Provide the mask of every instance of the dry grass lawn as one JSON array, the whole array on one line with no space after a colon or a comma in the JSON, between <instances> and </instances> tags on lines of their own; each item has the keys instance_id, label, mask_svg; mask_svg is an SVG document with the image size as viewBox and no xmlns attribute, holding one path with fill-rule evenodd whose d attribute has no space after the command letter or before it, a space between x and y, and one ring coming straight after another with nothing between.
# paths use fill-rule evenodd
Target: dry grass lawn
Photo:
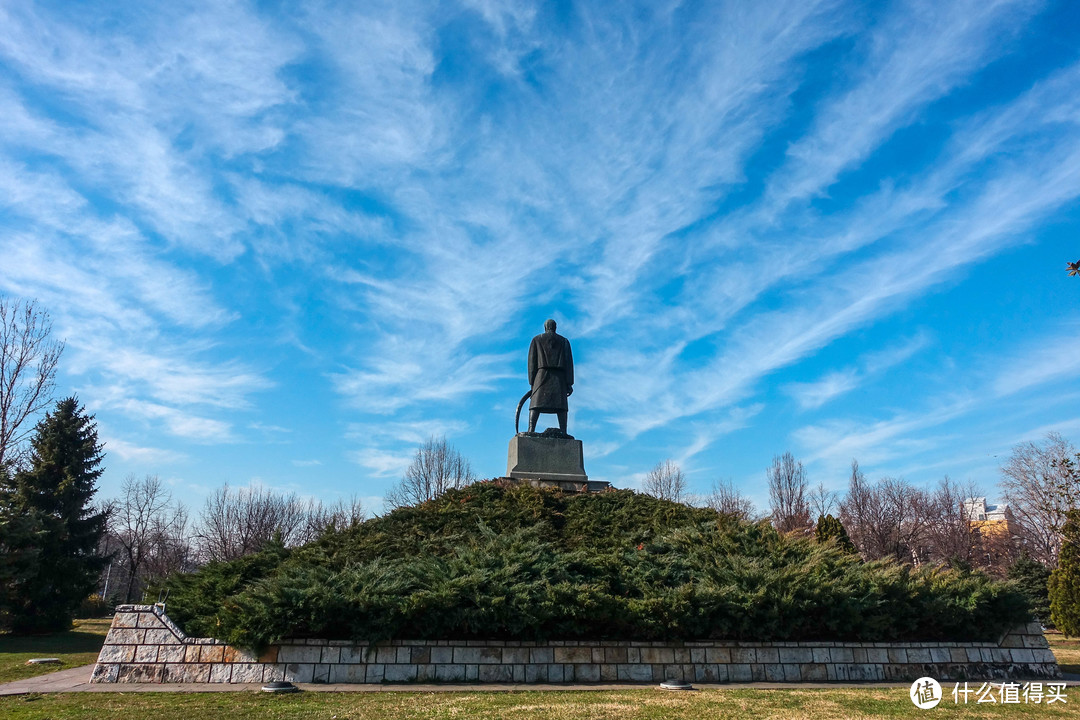
<instances>
[{"instance_id":1,"label":"dry grass lawn","mask_svg":"<svg viewBox=\"0 0 1080 720\"><path fill-rule=\"evenodd\" d=\"M701 719L717 720L751 718L758 720L807 718L922 718L923 712L910 703L906 688L711 690L679 694L648 688L611 691L582 691L487 693L304 693L282 696L247 692L202 694L154 693L117 694L91 693L0 698L0 716L8 720L92 718L96 720L128 720L146 718L157 720L232 720L255 719L389 720L427 718L507 720L541 718L562 720L593 719ZM950 696L935 711L937 717L980 718L1080 718L1080 692L1073 688L1067 704L990 706L986 705L954 705Z\"/></svg>"},{"instance_id":2,"label":"dry grass lawn","mask_svg":"<svg viewBox=\"0 0 1080 720\"><path fill-rule=\"evenodd\" d=\"M1046 636L1063 672L1069 673L1080 674L1080 638L1067 638L1057 631L1047 631Z\"/></svg>"}]
</instances>

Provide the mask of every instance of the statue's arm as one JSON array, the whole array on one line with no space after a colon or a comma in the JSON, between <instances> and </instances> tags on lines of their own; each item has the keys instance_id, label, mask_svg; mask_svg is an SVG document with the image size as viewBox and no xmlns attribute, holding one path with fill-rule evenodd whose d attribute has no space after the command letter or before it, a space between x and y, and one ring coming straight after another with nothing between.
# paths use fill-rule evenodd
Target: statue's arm
<instances>
[{"instance_id":1,"label":"statue's arm","mask_svg":"<svg viewBox=\"0 0 1080 720\"><path fill-rule=\"evenodd\" d=\"M565 372L568 389L568 396L573 392L574 376L574 365L571 348L569 341L566 341L566 355L567 359L566 374Z\"/></svg>"},{"instance_id":2,"label":"statue's arm","mask_svg":"<svg viewBox=\"0 0 1080 720\"><path fill-rule=\"evenodd\" d=\"M528 380L531 387L533 384L537 368L537 343L535 338L531 341L528 357Z\"/></svg>"}]
</instances>

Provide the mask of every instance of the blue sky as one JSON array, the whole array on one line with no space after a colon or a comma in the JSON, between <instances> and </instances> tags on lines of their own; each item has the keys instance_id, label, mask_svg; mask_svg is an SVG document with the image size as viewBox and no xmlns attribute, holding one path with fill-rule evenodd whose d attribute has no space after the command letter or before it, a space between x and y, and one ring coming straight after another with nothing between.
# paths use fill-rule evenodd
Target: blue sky
<instances>
[{"instance_id":1,"label":"blue sky","mask_svg":"<svg viewBox=\"0 0 1080 720\"><path fill-rule=\"evenodd\" d=\"M194 507L217 485L257 483L331 500L356 493L374 510L426 436L445 435L485 478L503 474L515 403L524 391L527 342L551 316L572 342L578 369L569 430L584 442L587 473L628 488L663 457L680 462L695 493L727 478L763 504L764 468L785 449L805 461L811 482L842 489L853 456L869 474L932 484L945 474L992 489L1011 446L1054 430L1080 438L1079 279L1065 276L1065 262L1080 259L1080 4L995 0L916 2L501 3L43 3L0 0L0 293L40 301L67 342L59 383L95 412L108 453L102 493L115 494L125 474L158 474Z\"/></svg>"}]
</instances>

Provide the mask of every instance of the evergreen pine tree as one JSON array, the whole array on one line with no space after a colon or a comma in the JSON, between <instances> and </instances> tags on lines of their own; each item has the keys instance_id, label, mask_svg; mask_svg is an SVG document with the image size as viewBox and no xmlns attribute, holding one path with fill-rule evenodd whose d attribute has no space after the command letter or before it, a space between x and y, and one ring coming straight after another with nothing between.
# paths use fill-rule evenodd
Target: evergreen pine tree
<instances>
[{"instance_id":1,"label":"evergreen pine tree","mask_svg":"<svg viewBox=\"0 0 1080 720\"><path fill-rule=\"evenodd\" d=\"M91 504L101 472L102 448L98 441L94 417L86 414L75 396L58 401L55 410L38 423L31 444L31 457L28 469L17 473L7 495L7 503L21 518L38 518L40 526L36 531L40 540L33 574L26 578L11 613L10 624L13 629L26 631L67 629L77 606L93 591L105 560L94 553L105 530L105 514L95 513Z\"/></svg>"},{"instance_id":2,"label":"evergreen pine tree","mask_svg":"<svg viewBox=\"0 0 1080 720\"><path fill-rule=\"evenodd\" d=\"M1051 574L1049 584L1050 614L1055 627L1067 636L1080 636L1080 509L1073 508L1066 513L1066 520L1062 529L1063 542L1059 557L1058 567Z\"/></svg>"},{"instance_id":3,"label":"evergreen pine tree","mask_svg":"<svg viewBox=\"0 0 1080 720\"><path fill-rule=\"evenodd\" d=\"M830 514L828 515L819 516L815 529L815 537L818 543L823 543L831 539L835 539L839 548L851 553L855 553L856 549L840 520Z\"/></svg>"},{"instance_id":4,"label":"evergreen pine tree","mask_svg":"<svg viewBox=\"0 0 1080 720\"><path fill-rule=\"evenodd\" d=\"M1049 568L1024 553L1008 568L1007 578L1016 582L1020 590L1028 600L1033 616L1040 622L1044 624L1050 624L1050 612L1048 592L1048 583L1051 572Z\"/></svg>"},{"instance_id":5,"label":"evergreen pine tree","mask_svg":"<svg viewBox=\"0 0 1080 720\"><path fill-rule=\"evenodd\" d=\"M24 585L36 574L37 562L41 540L41 522L38 513L25 513L17 511L12 502L13 496L12 480L6 466L0 464L0 629L7 629L11 627L13 611L21 605L20 598L24 596Z\"/></svg>"}]
</instances>

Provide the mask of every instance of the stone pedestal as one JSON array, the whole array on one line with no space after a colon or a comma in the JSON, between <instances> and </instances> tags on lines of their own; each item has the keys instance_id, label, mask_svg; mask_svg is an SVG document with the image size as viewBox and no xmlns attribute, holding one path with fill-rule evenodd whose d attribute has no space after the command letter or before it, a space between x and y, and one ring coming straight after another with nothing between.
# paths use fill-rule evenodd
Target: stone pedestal
<instances>
[{"instance_id":1,"label":"stone pedestal","mask_svg":"<svg viewBox=\"0 0 1080 720\"><path fill-rule=\"evenodd\" d=\"M583 442L570 437L562 437L532 433L518 433L509 443L507 477L538 487L556 487L569 492L597 491L608 486L608 482L590 482L583 468Z\"/></svg>"}]
</instances>

